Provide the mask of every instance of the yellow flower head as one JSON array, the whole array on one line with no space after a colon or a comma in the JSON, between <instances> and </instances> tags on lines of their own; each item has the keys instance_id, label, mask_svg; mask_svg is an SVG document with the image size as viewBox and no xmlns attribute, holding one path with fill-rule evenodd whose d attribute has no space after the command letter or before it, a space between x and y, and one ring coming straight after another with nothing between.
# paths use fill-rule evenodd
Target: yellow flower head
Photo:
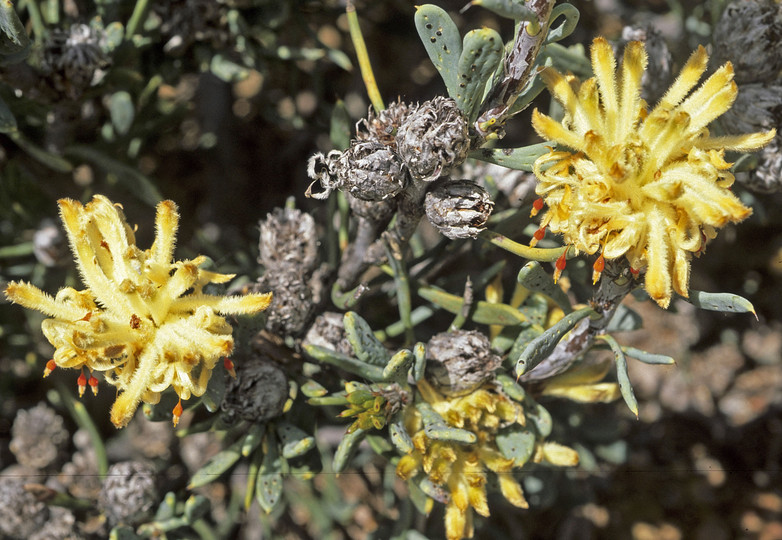
<instances>
[{"instance_id":1,"label":"yellow flower head","mask_svg":"<svg viewBox=\"0 0 782 540\"><path fill-rule=\"evenodd\" d=\"M175 203L163 200L157 207L155 241L150 249L143 251L136 246L133 230L127 223L120 207L98 194L86 207L70 199L59 200L61 217L86 289L62 288L54 298L29 283L11 282L6 289L6 296L12 301L51 316L42 323L43 333L56 350L44 373L45 377L55 367L82 369L86 366L90 375L89 384L96 393L98 381L91 372L103 372L107 382L117 387L119 394L111 410L111 420L118 428L127 425L141 401L157 404L163 391L171 385L181 399L202 395L218 359L230 355L233 347L232 328L220 314L255 314L270 305L271 293L229 297L204 294L201 289L208 283L224 283L234 276L199 269L206 258L201 256L185 261L172 261L179 218ZM78 384L83 394L86 380L83 370ZM175 425L182 410L179 403L173 412Z\"/></svg>"},{"instance_id":2,"label":"yellow flower head","mask_svg":"<svg viewBox=\"0 0 782 540\"><path fill-rule=\"evenodd\" d=\"M711 137L706 126L729 109L738 94L731 63L724 64L691 94L707 66L708 56L703 46L694 52L669 90L650 113L640 96L642 76L648 62L642 42L628 43L619 72L611 46L602 38L595 39L590 52L594 76L582 83L548 68L541 74L554 98L562 105L566 113L561 123L535 110L531 121L539 135L573 151L552 151L538 159L533 167L540 182L537 192L549 207L540 225L563 235L565 243L589 254L602 251L595 265L595 282L606 260L626 256L634 273L646 270L645 289L661 307L668 307L673 291L687 297L691 255L700 253L719 227L745 219L751 212L728 190L734 179L724 158L724 150L750 151L760 148L773 139L775 131L733 136Z\"/></svg>"},{"instance_id":3,"label":"yellow flower head","mask_svg":"<svg viewBox=\"0 0 782 540\"><path fill-rule=\"evenodd\" d=\"M521 486L513 476L512 469L525 465L502 455L496 443L496 435L501 428L517 424L524 425L526 420L522 406L495 390L491 382L467 395L459 397L443 396L423 379L418 385L421 396L450 426L471 431L475 436L475 442L462 444L450 441L434 439L427 436L421 416L415 406L408 406L404 412L405 427L412 440L414 450L400 459L397 466L397 475L406 480L423 472L431 483L443 491L446 504L445 520L446 536L450 540L473 536L472 510L483 516L489 516L486 487L488 470L496 474L502 494L513 506L528 508ZM545 460L556 465L577 465L578 457L574 450L558 444L539 442L531 461L538 462Z\"/></svg>"}]
</instances>

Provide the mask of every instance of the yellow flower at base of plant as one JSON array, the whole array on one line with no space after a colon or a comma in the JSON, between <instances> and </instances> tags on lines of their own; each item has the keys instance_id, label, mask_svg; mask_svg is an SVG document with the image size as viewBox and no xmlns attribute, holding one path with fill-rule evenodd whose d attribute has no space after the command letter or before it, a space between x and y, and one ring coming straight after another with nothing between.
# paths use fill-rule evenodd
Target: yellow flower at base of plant
<instances>
[{"instance_id":1,"label":"yellow flower at base of plant","mask_svg":"<svg viewBox=\"0 0 782 540\"><path fill-rule=\"evenodd\" d=\"M729 109L738 94L730 62L717 69L698 89L690 93L706 70L708 56L703 46L693 53L668 91L650 113L641 97L641 79L647 64L647 55L641 42L628 43L618 74L613 50L605 39L596 38L590 51L594 77L580 83L549 68L541 74L554 98L562 105L566 113L561 123L535 110L531 122L539 135L571 150L551 151L537 160L533 169L540 182L536 190L548 207L532 245L546 228L563 235L565 243L591 255L600 252L593 277L596 283L606 259L627 258L634 273L645 270L645 290L663 309L669 306L673 291L687 298L691 256L699 254L722 226L745 219L752 213L729 189L734 179L724 158L725 150L750 151L759 149L773 139L775 131L742 135L711 137L706 126ZM557 263L557 278L564 267L565 258Z\"/></svg>"},{"instance_id":2,"label":"yellow flower at base of plant","mask_svg":"<svg viewBox=\"0 0 782 540\"><path fill-rule=\"evenodd\" d=\"M141 402L158 403L161 393L171 385L180 398L173 416L175 426L182 411L181 400L203 395L217 361L231 354L233 348L232 327L221 315L258 313L271 303L271 294L250 294L243 296L223 296L204 294L201 289L208 283L225 283L234 276L199 269L206 260L202 255L192 260L172 261L179 218L175 203L163 200L157 207L155 241L150 249L143 251L136 246L133 229L128 225L120 208L100 194L85 206L71 199L58 200L61 215L77 265L87 289L80 291L70 288L62 288L54 298L29 283L11 282L4 291L9 300L50 316L42 324L43 333L55 349L53 359L48 363L44 377L56 366L90 371L89 384L96 393L98 381L91 372L103 372L106 381L115 386L119 392L111 411L111 420L118 428L127 425ZM79 378L80 394L84 391L86 377L83 371Z\"/></svg>"},{"instance_id":3,"label":"yellow flower at base of plant","mask_svg":"<svg viewBox=\"0 0 782 540\"><path fill-rule=\"evenodd\" d=\"M497 446L495 438L500 428L516 424L524 425L526 420L522 406L495 390L493 385L489 383L467 395L459 397L445 397L423 379L416 385L422 397L450 426L467 430L475 434L476 440L472 445L433 439L426 435L421 415L414 406L406 407L404 413L405 428L413 442L414 450L401 458L397 465L397 475L406 481L422 473L435 485L447 492L445 519L446 537L450 540L473 536L473 510L483 516L489 516L486 487L488 470L496 474L501 492L510 503L520 508L529 508L521 486L513 475L513 469L518 467L513 460L503 456ZM556 465L570 466L578 464L578 455L573 449L553 443L537 444L531 461L538 462L545 460Z\"/></svg>"}]
</instances>

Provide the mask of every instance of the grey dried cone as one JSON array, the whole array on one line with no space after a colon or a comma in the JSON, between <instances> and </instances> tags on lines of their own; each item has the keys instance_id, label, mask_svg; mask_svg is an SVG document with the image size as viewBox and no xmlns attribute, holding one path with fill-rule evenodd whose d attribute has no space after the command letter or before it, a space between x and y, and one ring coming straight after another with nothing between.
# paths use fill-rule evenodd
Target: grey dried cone
<instances>
[{"instance_id":1,"label":"grey dried cone","mask_svg":"<svg viewBox=\"0 0 782 540\"><path fill-rule=\"evenodd\" d=\"M396 101L383 110L379 113L375 113L373 108L370 107L367 117L358 121L356 125L356 138L361 141L372 141L381 143L387 146L396 146L395 138L399 128L409 115L413 113L417 107L414 105L409 105L401 101Z\"/></svg>"},{"instance_id":2,"label":"grey dried cone","mask_svg":"<svg viewBox=\"0 0 782 540\"><path fill-rule=\"evenodd\" d=\"M735 79L736 83L765 82L776 79L782 67L782 5L774 0L738 0L728 4L715 28L712 38L713 52L712 57L713 65L721 65L728 61L732 61L735 71Z\"/></svg>"},{"instance_id":3,"label":"grey dried cone","mask_svg":"<svg viewBox=\"0 0 782 540\"><path fill-rule=\"evenodd\" d=\"M453 99L439 96L420 105L415 112L409 115L400 127L396 139L398 151L413 176L419 180L432 181L447 173L452 168L461 164L466 159L470 144L467 120Z\"/></svg>"},{"instance_id":4,"label":"grey dried cone","mask_svg":"<svg viewBox=\"0 0 782 540\"><path fill-rule=\"evenodd\" d=\"M9 445L17 460L22 465L37 469L43 469L55 462L64 450L69 438L69 432L65 429L63 419L52 409L44 403L40 403L31 409L18 411L11 430L12 439Z\"/></svg>"},{"instance_id":5,"label":"grey dried cone","mask_svg":"<svg viewBox=\"0 0 782 540\"><path fill-rule=\"evenodd\" d=\"M355 354L352 347L347 339L344 327L344 317L341 313L331 312L325 312L318 315L304 338L302 345L314 345L335 351L347 356L352 356Z\"/></svg>"},{"instance_id":6,"label":"grey dried cone","mask_svg":"<svg viewBox=\"0 0 782 540\"><path fill-rule=\"evenodd\" d=\"M431 338L426 347L426 364L425 377L434 387L446 396L459 396L468 394L493 378L495 371L501 366L501 358L491 350L490 341L482 332L458 330L453 332L445 332L437 334Z\"/></svg>"},{"instance_id":7,"label":"grey dried cone","mask_svg":"<svg viewBox=\"0 0 782 540\"><path fill-rule=\"evenodd\" d=\"M264 422L280 415L288 398L288 382L284 372L274 364L255 355L236 361L236 378L229 381L221 407L227 422L233 422L237 417L254 423Z\"/></svg>"},{"instance_id":8,"label":"grey dried cone","mask_svg":"<svg viewBox=\"0 0 782 540\"><path fill-rule=\"evenodd\" d=\"M136 461L127 461L114 464L108 470L98 500L98 506L107 518L110 528L119 524L124 524L134 527L142 523L152 516L157 503L160 499L156 478L156 472L151 465Z\"/></svg>"},{"instance_id":9,"label":"grey dried cone","mask_svg":"<svg viewBox=\"0 0 782 540\"><path fill-rule=\"evenodd\" d=\"M285 208L275 208L273 212L268 213L266 219L260 222L259 262L267 267L283 264L291 264L298 267L304 272L311 272L318 264L318 242L315 222L312 216L297 209Z\"/></svg>"},{"instance_id":10,"label":"grey dried cone","mask_svg":"<svg viewBox=\"0 0 782 540\"><path fill-rule=\"evenodd\" d=\"M297 336L305 330L311 319L315 305L313 297L313 292L308 283L304 274L297 265L288 264L268 267L265 273L259 280L258 289L265 292L273 292L272 302L264 313L266 320L266 329L275 334L283 336Z\"/></svg>"},{"instance_id":11,"label":"grey dried cone","mask_svg":"<svg viewBox=\"0 0 782 540\"><path fill-rule=\"evenodd\" d=\"M737 98L730 110L726 112L721 121L722 125L729 127L730 133L747 133L765 131L775 128L778 133L771 143L756 153L755 157L758 163L755 169L737 174L736 179L754 191L769 193L782 190L782 79L778 84L760 83L744 84L740 85Z\"/></svg>"},{"instance_id":12,"label":"grey dried cone","mask_svg":"<svg viewBox=\"0 0 782 540\"><path fill-rule=\"evenodd\" d=\"M486 190L468 180L456 180L444 184L427 193L424 204L427 217L432 224L442 234L448 238L453 239L475 238L484 227L493 209L494 204Z\"/></svg>"},{"instance_id":13,"label":"grey dried cone","mask_svg":"<svg viewBox=\"0 0 782 540\"><path fill-rule=\"evenodd\" d=\"M99 82L111 62L111 58L104 51L101 46L105 38L105 33L85 24L73 24L68 30L54 29L44 43L42 48L39 67L42 73L48 76L53 87L73 99L80 97L85 90Z\"/></svg>"},{"instance_id":14,"label":"grey dried cone","mask_svg":"<svg viewBox=\"0 0 782 540\"><path fill-rule=\"evenodd\" d=\"M36 497L24 488L26 479L19 477L0 475L0 537L7 539L16 539L27 540L38 530L42 528L49 518L49 508L42 502L38 501Z\"/></svg>"},{"instance_id":15,"label":"grey dried cone","mask_svg":"<svg viewBox=\"0 0 782 540\"><path fill-rule=\"evenodd\" d=\"M306 196L318 199L324 199L335 189L340 189L362 200L377 201L393 197L405 188L408 176L404 163L394 150L381 143L372 141L353 141L349 149L341 153L334 151L330 152L325 156L319 153L310 158L308 166L308 176L316 182L320 182L324 192L312 193L312 184L306 192Z\"/></svg>"}]
</instances>

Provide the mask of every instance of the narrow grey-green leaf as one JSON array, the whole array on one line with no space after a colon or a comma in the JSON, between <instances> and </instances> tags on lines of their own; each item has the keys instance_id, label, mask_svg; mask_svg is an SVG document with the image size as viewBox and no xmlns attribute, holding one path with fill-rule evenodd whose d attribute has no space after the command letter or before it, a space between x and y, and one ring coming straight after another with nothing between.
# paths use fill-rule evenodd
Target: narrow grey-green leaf
<instances>
[{"instance_id":1,"label":"narrow grey-green leaf","mask_svg":"<svg viewBox=\"0 0 782 540\"><path fill-rule=\"evenodd\" d=\"M606 332L617 332L637 330L643 326L643 320L641 316L633 310L623 304L620 304L611 320L606 327Z\"/></svg>"},{"instance_id":2,"label":"narrow grey-green leaf","mask_svg":"<svg viewBox=\"0 0 782 540\"><path fill-rule=\"evenodd\" d=\"M526 6L524 0L473 0L469 3L474 6L480 6L501 16L512 19L516 21L538 22L538 18L536 14L533 10Z\"/></svg>"},{"instance_id":3,"label":"narrow grey-green leaf","mask_svg":"<svg viewBox=\"0 0 782 540\"><path fill-rule=\"evenodd\" d=\"M560 41L570 35L575 29L580 18L580 13L576 7L568 3L563 3L554 7L549 18L549 29L546 41L547 44ZM555 26L555 22L560 16L564 16L565 19L561 25Z\"/></svg>"},{"instance_id":4,"label":"narrow grey-green leaf","mask_svg":"<svg viewBox=\"0 0 782 540\"><path fill-rule=\"evenodd\" d=\"M226 392L228 374L225 368L221 366L213 370L211 377L208 382L206 390L200 399L209 412L216 412L219 410Z\"/></svg>"},{"instance_id":5,"label":"narrow grey-green leaf","mask_svg":"<svg viewBox=\"0 0 782 540\"><path fill-rule=\"evenodd\" d=\"M314 437L308 434L296 426L288 422L280 421L276 426L276 431L280 441L282 456L286 459L292 459L300 456L306 453L314 446L315 442Z\"/></svg>"},{"instance_id":6,"label":"narrow grey-green leaf","mask_svg":"<svg viewBox=\"0 0 782 540\"><path fill-rule=\"evenodd\" d=\"M413 442L406 430L402 421L396 421L389 424L389 432L393 445L403 454L408 454L414 450Z\"/></svg>"},{"instance_id":7,"label":"narrow grey-green leaf","mask_svg":"<svg viewBox=\"0 0 782 540\"><path fill-rule=\"evenodd\" d=\"M17 14L11 0L2 0L0 3L0 56L13 55L28 50L30 45L30 41L23 24Z\"/></svg>"},{"instance_id":8,"label":"narrow grey-green leaf","mask_svg":"<svg viewBox=\"0 0 782 540\"><path fill-rule=\"evenodd\" d=\"M522 312L506 304L477 301L474 306L470 319L479 324L511 326L525 323L527 319ZM420 296L451 313L460 314L464 302L463 298L446 292L434 287L420 287L417 292Z\"/></svg>"},{"instance_id":9,"label":"narrow grey-green leaf","mask_svg":"<svg viewBox=\"0 0 782 540\"><path fill-rule=\"evenodd\" d=\"M585 307L580 309L565 316L558 322L530 342L529 342L517 361L515 371L519 377L530 371L551 354L564 335L572 329L583 319L595 313L591 308Z\"/></svg>"},{"instance_id":10,"label":"narrow grey-green leaf","mask_svg":"<svg viewBox=\"0 0 782 540\"><path fill-rule=\"evenodd\" d=\"M551 415L547 409L533 400L528 395L525 405L525 415L528 421L527 426L534 426L540 437L545 439L550 435L553 428L553 421Z\"/></svg>"},{"instance_id":11,"label":"narrow grey-green leaf","mask_svg":"<svg viewBox=\"0 0 782 540\"><path fill-rule=\"evenodd\" d=\"M622 347L622 349L626 355L647 364L656 364L668 365L675 364L675 359L666 355L650 353L633 347Z\"/></svg>"},{"instance_id":12,"label":"narrow grey-green leaf","mask_svg":"<svg viewBox=\"0 0 782 540\"><path fill-rule=\"evenodd\" d=\"M420 342L415 344L413 351L414 358L413 377L416 382L421 380L424 376L426 365L426 349L423 343Z\"/></svg>"},{"instance_id":13,"label":"narrow grey-green leaf","mask_svg":"<svg viewBox=\"0 0 782 540\"><path fill-rule=\"evenodd\" d=\"M58 155L43 149L29 140L20 131L12 131L8 134L12 140L34 159L53 170L62 173L68 173L73 170L73 166L69 161Z\"/></svg>"},{"instance_id":14,"label":"narrow grey-green leaf","mask_svg":"<svg viewBox=\"0 0 782 540\"><path fill-rule=\"evenodd\" d=\"M548 316L549 310L548 299L542 294L538 293L534 293L530 295L519 309L528 319L531 324L543 326Z\"/></svg>"},{"instance_id":15,"label":"narrow grey-green leaf","mask_svg":"<svg viewBox=\"0 0 782 540\"><path fill-rule=\"evenodd\" d=\"M480 28L469 32L464 36L462 50L458 63L457 72L458 93L455 99L459 107L471 122L476 119L487 84L503 58L503 43L501 37L495 30L487 28Z\"/></svg>"},{"instance_id":16,"label":"narrow grey-green leaf","mask_svg":"<svg viewBox=\"0 0 782 540\"><path fill-rule=\"evenodd\" d=\"M445 421L428 403L423 402L416 405L422 419L426 436L432 439L460 443L470 444L476 442L477 438L475 434L467 430L448 425Z\"/></svg>"},{"instance_id":17,"label":"narrow grey-green leaf","mask_svg":"<svg viewBox=\"0 0 782 540\"><path fill-rule=\"evenodd\" d=\"M429 497L443 504L449 503L451 498L449 491L444 487L434 483L426 476L422 476L418 484L421 490Z\"/></svg>"},{"instance_id":18,"label":"narrow grey-green leaf","mask_svg":"<svg viewBox=\"0 0 782 540\"><path fill-rule=\"evenodd\" d=\"M515 467L523 467L534 453L537 437L535 433L527 428L518 425L514 425L507 428L501 429L497 434L495 440L498 448L504 457L514 460Z\"/></svg>"},{"instance_id":19,"label":"narrow grey-green leaf","mask_svg":"<svg viewBox=\"0 0 782 540\"><path fill-rule=\"evenodd\" d=\"M193 489L210 483L215 480L221 475L237 463L241 456L241 449L244 439L240 439L227 448L219 452L209 459L206 464L193 474L187 489Z\"/></svg>"},{"instance_id":20,"label":"narrow grey-green leaf","mask_svg":"<svg viewBox=\"0 0 782 540\"><path fill-rule=\"evenodd\" d=\"M0 133L9 133L17 130L17 123L15 117L4 100L0 97Z\"/></svg>"},{"instance_id":21,"label":"narrow grey-green leaf","mask_svg":"<svg viewBox=\"0 0 782 540\"><path fill-rule=\"evenodd\" d=\"M526 398L526 392L523 387L518 384L513 378L504 373L500 373L496 377L497 382L501 385L503 391L507 396L516 401L521 402Z\"/></svg>"},{"instance_id":22,"label":"narrow grey-green leaf","mask_svg":"<svg viewBox=\"0 0 782 540\"><path fill-rule=\"evenodd\" d=\"M247 457L261 444L266 430L266 424L253 424L244 438L241 449L241 456Z\"/></svg>"},{"instance_id":23,"label":"narrow grey-green leaf","mask_svg":"<svg viewBox=\"0 0 782 540\"><path fill-rule=\"evenodd\" d=\"M328 394L328 390L317 382L310 379L301 386L301 390L305 397L311 398L314 397L320 397L324 396Z\"/></svg>"},{"instance_id":24,"label":"narrow grey-green leaf","mask_svg":"<svg viewBox=\"0 0 782 540\"><path fill-rule=\"evenodd\" d=\"M190 524L191 524L205 516L210 509L211 506L209 501L204 495L192 495L185 501L184 510L184 516Z\"/></svg>"},{"instance_id":25,"label":"narrow grey-green leaf","mask_svg":"<svg viewBox=\"0 0 782 540\"><path fill-rule=\"evenodd\" d=\"M414 362L414 357L412 352L406 349L402 349L391 357L383 371L383 376L384 380L392 381L402 384L406 382L408 373Z\"/></svg>"},{"instance_id":26,"label":"narrow grey-green leaf","mask_svg":"<svg viewBox=\"0 0 782 540\"><path fill-rule=\"evenodd\" d=\"M355 312L350 311L345 314L343 319L346 336L352 347L358 359L364 362L382 367L386 365L391 357L391 354L375 336L372 330L367 322Z\"/></svg>"},{"instance_id":27,"label":"narrow grey-green leaf","mask_svg":"<svg viewBox=\"0 0 782 540\"><path fill-rule=\"evenodd\" d=\"M540 327L537 327L530 324L522 325L522 330L518 335L512 346L507 359L507 364L509 364L515 368L522 354L531 342L542 334Z\"/></svg>"},{"instance_id":28,"label":"narrow grey-green leaf","mask_svg":"<svg viewBox=\"0 0 782 540\"><path fill-rule=\"evenodd\" d=\"M638 418L638 405L629 377L626 357L624 352L621 347L612 336L605 334L597 337L608 343L614 354L614 358L617 372L617 381L619 385L621 394L628 407L634 415Z\"/></svg>"},{"instance_id":29,"label":"narrow grey-green leaf","mask_svg":"<svg viewBox=\"0 0 782 540\"><path fill-rule=\"evenodd\" d=\"M270 514L279 501L281 497L283 487L282 476L282 460L279 453L277 442L271 432L267 434L266 451L258 475L256 483L256 497L262 509L268 514Z\"/></svg>"},{"instance_id":30,"label":"narrow grey-green leaf","mask_svg":"<svg viewBox=\"0 0 782 540\"><path fill-rule=\"evenodd\" d=\"M360 443L366 435L367 431L358 427L355 431L345 434L339 444L334 454L333 465L334 472L339 473L344 470L355 453Z\"/></svg>"},{"instance_id":31,"label":"narrow grey-green leaf","mask_svg":"<svg viewBox=\"0 0 782 540\"><path fill-rule=\"evenodd\" d=\"M210 71L217 77L225 82L229 83L238 82L245 79L249 75L249 70L244 66L238 64L230 60L221 54L217 54L212 57L210 64Z\"/></svg>"},{"instance_id":32,"label":"narrow grey-green leaf","mask_svg":"<svg viewBox=\"0 0 782 540\"><path fill-rule=\"evenodd\" d=\"M482 161L499 165L510 169L531 172L536 159L549 152L551 147L555 146L555 143L545 142L518 148L482 148L473 150L469 153L469 157Z\"/></svg>"},{"instance_id":33,"label":"narrow grey-green leaf","mask_svg":"<svg viewBox=\"0 0 782 540\"><path fill-rule=\"evenodd\" d=\"M121 135L126 135L130 129L135 117L135 108L130 94L126 91L118 91L111 96L108 101L108 105L111 121L117 133Z\"/></svg>"},{"instance_id":34,"label":"narrow grey-green leaf","mask_svg":"<svg viewBox=\"0 0 782 540\"><path fill-rule=\"evenodd\" d=\"M462 52L462 41L457 27L446 11L439 7L431 4L425 4L417 7L414 19L416 28L429 57L445 83L449 96L455 99L458 93L458 84L457 80L458 62Z\"/></svg>"},{"instance_id":35,"label":"narrow grey-green leaf","mask_svg":"<svg viewBox=\"0 0 782 540\"><path fill-rule=\"evenodd\" d=\"M698 308L706 310L736 313L751 313L756 316L754 307L750 301L738 295L730 293L712 293L694 290L689 290L689 298L684 299Z\"/></svg>"},{"instance_id":36,"label":"narrow grey-green leaf","mask_svg":"<svg viewBox=\"0 0 782 540\"><path fill-rule=\"evenodd\" d=\"M373 381L378 382L383 381L383 369L378 366L365 363L332 350L315 345L308 344L303 346L304 351L307 356L315 360L323 363L327 363Z\"/></svg>"},{"instance_id":37,"label":"narrow grey-green leaf","mask_svg":"<svg viewBox=\"0 0 782 540\"><path fill-rule=\"evenodd\" d=\"M571 302L563 290L554 283L553 277L544 270L539 262L535 261L530 261L520 270L517 277L517 281L522 285L528 289L542 293L552 299L566 314L572 312Z\"/></svg>"}]
</instances>

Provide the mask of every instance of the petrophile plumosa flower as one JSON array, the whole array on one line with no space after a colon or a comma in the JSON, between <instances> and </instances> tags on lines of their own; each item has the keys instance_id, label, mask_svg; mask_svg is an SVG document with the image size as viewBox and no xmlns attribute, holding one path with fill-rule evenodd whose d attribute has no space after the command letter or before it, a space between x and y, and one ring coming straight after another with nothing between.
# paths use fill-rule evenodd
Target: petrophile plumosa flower
<instances>
[{"instance_id":1,"label":"petrophile plumosa flower","mask_svg":"<svg viewBox=\"0 0 782 540\"><path fill-rule=\"evenodd\" d=\"M725 150L750 151L766 145L774 136L774 131L741 135L711 136L706 126L729 109L738 94L730 62L719 68L696 90L692 91L705 71L708 57L703 46L693 53L670 88L651 111L640 97L642 76L647 64L647 55L641 42L628 43L619 70L609 42L597 37L590 50L594 76L581 83L548 68L542 75L550 91L566 112L561 123L535 110L532 122L539 135L561 146L538 159L533 167L539 180L537 191L548 207L540 227L563 235L565 243L589 254L601 253L595 264L595 282L606 259L627 258L634 272L645 271L645 289L660 306L668 307L673 291L687 297L691 256L700 253L721 226L743 220L752 213L729 189L734 180L724 156ZM557 266L557 275L564 266L564 258Z\"/></svg>"},{"instance_id":2,"label":"petrophile plumosa flower","mask_svg":"<svg viewBox=\"0 0 782 540\"><path fill-rule=\"evenodd\" d=\"M61 215L77 265L87 289L79 291L69 287L61 289L54 298L29 283L11 282L5 292L10 300L50 316L42 324L43 333L55 349L53 358L47 365L45 376L56 367L82 369L79 381L81 394L86 386L85 366L89 375L89 384L96 393L98 382L92 371L104 372L105 380L117 388L119 393L111 411L111 421L120 428L130 421L140 402L157 403L161 393L171 385L181 399L202 395L218 360L231 354L233 347L232 328L221 315L258 313L270 304L271 294L251 294L243 296L223 296L206 294L201 291L207 283L224 283L234 276L210 272L199 267L207 260L202 255L191 260L173 261L173 255L179 218L175 203L163 200L157 207L155 241L150 249L143 251L136 246L133 229L128 225L120 206L97 194L86 206L68 198L59 201ZM174 410L174 423L181 413L181 403Z\"/></svg>"},{"instance_id":3,"label":"petrophile plumosa flower","mask_svg":"<svg viewBox=\"0 0 782 540\"><path fill-rule=\"evenodd\" d=\"M472 510L483 516L489 516L486 486L488 479L487 470L495 474L502 494L512 505L522 508L528 507L521 485L513 475L513 470L525 464L504 456L497 444L498 431L516 424L524 426L527 422L522 405L496 390L491 382L464 396L446 396L437 391L426 380L421 380L417 386L423 400L452 427L469 431L475 435L473 443L437 439L428 435L419 409L415 406L407 406L404 411L405 428L412 440L413 451L401 457L397 465L397 474L405 480L424 473L429 482L442 491L441 501L446 503L445 520L446 536L450 540L473 536ZM556 443L537 441L531 460L535 462L546 461L554 465L571 466L578 464L578 455L574 450Z\"/></svg>"}]
</instances>

